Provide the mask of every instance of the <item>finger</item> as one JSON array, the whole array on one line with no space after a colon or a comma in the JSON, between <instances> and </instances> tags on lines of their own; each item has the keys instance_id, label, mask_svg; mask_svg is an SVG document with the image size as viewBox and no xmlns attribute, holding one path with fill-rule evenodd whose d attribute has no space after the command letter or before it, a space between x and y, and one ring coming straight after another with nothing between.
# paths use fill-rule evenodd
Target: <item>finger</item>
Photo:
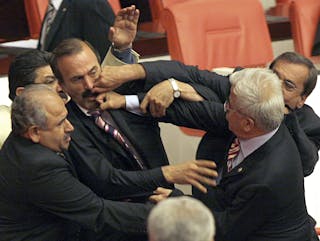
<instances>
[{"instance_id":1,"label":"finger","mask_svg":"<svg viewBox=\"0 0 320 241\"><path fill-rule=\"evenodd\" d=\"M216 168L216 163L214 161L208 160L195 160L196 165L200 167L207 167L213 169L211 168Z\"/></svg>"},{"instance_id":2,"label":"finger","mask_svg":"<svg viewBox=\"0 0 320 241\"><path fill-rule=\"evenodd\" d=\"M115 33L115 28L114 27L110 27L109 30L108 36L110 41L113 42L114 37Z\"/></svg>"},{"instance_id":3,"label":"finger","mask_svg":"<svg viewBox=\"0 0 320 241\"><path fill-rule=\"evenodd\" d=\"M104 102L100 104L100 108L101 110L105 110L110 108L110 104L107 100L107 102Z\"/></svg>"},{"instance_id":4,"label":"finger","mask_svg":"<svg viewBox=\"0 0 320 241\"><path fill-rule=\"evenodd\" d=\"M159 187L152 193L157 194L162 194L168 196L171 194L172 190L170 189Z\"/></svg>"},{"instance_id":5,"label":"finger","mask_svg":"<svg viewBox=\"0 0 320 241\"><path fill-rule=\"evenodd\" d=\"M156 117L156 113L157 115L156 111L156 107L154 102L152 101L150 101L149 104L149 110L150 114L154 117Z\"/></svg>"},{"instance_id":6,"label":"finger","mask_svg":"<svg viewBox=\"0 0 320 241\"><path fill-rule=\"evenodd\" d=\"M189 183L193 186L199 190L204 193L207 193L207 188L200 183L194 180L190 180Z\"/></svg>"},{"instance_id":7,"label":"finger","mask_svg":"<svg viewBox=\"0 0 320 241\"><path fill-rule=\"evenodd\" d=\"M101 104L102 103L106 101L106 97L105 93L103 93L99 94L96 98L96 101Z\"/></svg>"},{"instance_id":8,"label":"finger","mask_svg":"<svg viewBox=\"0 0 320 241\"><path fill-rule=\"evenodd\" d=\"M147 106L149 105L149 101L148 96L145 96L143 100L140 105L140 108L143 113L147 113Z\"/></svg>"},{"instance_id":9,"label":"finger","mask_svg":"<svg viewBox=\"0 0 320 241\"><path fill-rule=\"evenodd\" d=\"M212 186L216 186L216 181L214 179L201 175L199 175L195 173L190 175L189 176L187 179L191 179L201 183L204 184L206 184Z\"/></svg>"},{"instance_id":10,"label":"finger","mask_svg":"<svg viewBox=\"0 0 320 241\"><path fill-rule=\"evenodd\" d=\"M149 198L150 201L156 203L157 203L167 198L162 195L151 195Z\"/></svg>"}]
</instances>

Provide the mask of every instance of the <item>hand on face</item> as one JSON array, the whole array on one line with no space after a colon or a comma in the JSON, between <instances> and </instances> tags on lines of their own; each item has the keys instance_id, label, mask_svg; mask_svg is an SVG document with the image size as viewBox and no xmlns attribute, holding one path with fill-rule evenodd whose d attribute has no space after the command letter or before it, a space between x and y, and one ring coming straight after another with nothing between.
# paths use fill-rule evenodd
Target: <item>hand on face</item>
<instances>
[{"instance_id":1,"label":"hand on face","mask_svg":"<svg viewBox=\"0 0 320 241\"><path fill-rule=\"evenodd\" d=\"M131 47L136 35L137 29L137 25L139 17L139 10L135 8L134 4L132 6L125 8L121 9L118 13L115 19L114 26L110 27L109 34L109 40L114 43L115 48L122 50L126 49Z\"/></svg>"},{"instance_id":2,"label":"hand on face","mask_svg":"<svg viewBox=\"0 0 320 241\"><path fill-rule=\"evenodd\" d=\"M96 100L100 105L100 109L104 110L107 109L116 109L125 108L126 103L125 96L119 94L115 92L112 91L110 92L103 93L99 95L98 96Z\"/></svg>"},{"instance_id":3,"label":"hand on face","mask_svg":"<svg viewBox=\"0 0 320 241\"><path fill-rule=\"evenodd\" d=\"M122 84L124 83L124 81L119 73L121 66L104 66L100 75L99 78L95 79L94 83L93 84L93 92L100 93L108 92L113 90L117 88Z\"/></svg>"}]
</instances>

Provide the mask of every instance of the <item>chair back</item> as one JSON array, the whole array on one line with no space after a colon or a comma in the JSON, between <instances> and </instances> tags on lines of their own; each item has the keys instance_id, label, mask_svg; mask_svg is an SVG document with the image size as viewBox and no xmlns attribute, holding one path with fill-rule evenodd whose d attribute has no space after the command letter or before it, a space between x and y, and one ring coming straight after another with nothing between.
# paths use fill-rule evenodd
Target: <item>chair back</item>
<instances>
[{"instance_id":1,"label":"chair back","mask_svg":"<svg viewBox=\"0 0 320 241\"><path fill-rule=\"evenodd\" d=\"M290 16L291 28L294 45L295 50L304 56L312 59L311 54L312 50L318 25L320 22L320 0L293 0L290 6ZM320 57L318 60L320 61Z\"/></svg>"},{"instance_id":2,"label":"chair back","mask_svg":"<svg viewBox=\"0 0 320 241\"><path fill-rule=\"evenodd\" d=\"M201 68L207 69L211 69L215 67L256 66L263 66L273 59L273 54L270 35L268 29L263 8L259 0L194 0L170 5L164 9L161 17L161 21L167 33L168 48L172 59L181 61L186 64L197 65Z\"/></svg>"},{"instance_id":3,"label":"chair back","mask_svg":"<svg viewBox=\"0 0 320 241\"><path fill-rule=\"evenodd\" d=\"M121 8L120 0L107 0L109 3L115 14L119 13L118 12Z\"/></svg>"},{"instance_id":4,"label":"chair back","mask_svg":"<svg viewBox=\"0 0 320 241\"><path fill-rule=\"evenodd\" d=\"M169 4L161 13L161 22L166 31L169 53L172 59L177 60L189 65L198 65L200 69L211 69L219 67L232 67L241 66L245 67L260 66L264 66L273 59L273 52L269 33L263 8L259 0L189 0L182 3ZM195 136L202 136L203 132L187 128L181 128L184 133Z\"/></svg>"},{"instance_id":5,"label":"chair back","mask_svg":"<svg viewBox=\"0 0 320 241\"><path fill-rule=\"evenodd\" d=\"M173 4L179 3L187 1L192 1L190 0L149 0L149 3L152 17L153 31L158 32L165 32L165 31L161 24L160 19L161 14L164 9L165 8Z\"/></svg>"},{"instance_id":6,"label":"chair back","mask_svg":"<svg viewBox=\"0 0 320 241\"><path fill-rule=\"evenodd\" d=\"M29 29L31 39L32 38L39 38L41 29L42 22L44 18L48 4L49 0L24 0L25 10L27 18Z\"/></svg>"}]
</instances>

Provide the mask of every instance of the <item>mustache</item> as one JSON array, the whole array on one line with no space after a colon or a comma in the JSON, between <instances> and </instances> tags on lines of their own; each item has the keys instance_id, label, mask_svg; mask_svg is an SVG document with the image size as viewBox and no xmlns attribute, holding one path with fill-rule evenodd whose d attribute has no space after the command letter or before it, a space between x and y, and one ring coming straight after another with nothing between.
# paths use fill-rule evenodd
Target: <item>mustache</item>
<instances>
[{"instance_id":1,"label":"mustache","mask_svg":"<svg viewBox=\"0 0 320 241\"><path fill-rule=\"evenodd\" d=\"M97 97L98 95L98 93L94 93L89 90L85 90L82 94L83 99L84 98L93 97Z\"/></svg>"}]
</instances>

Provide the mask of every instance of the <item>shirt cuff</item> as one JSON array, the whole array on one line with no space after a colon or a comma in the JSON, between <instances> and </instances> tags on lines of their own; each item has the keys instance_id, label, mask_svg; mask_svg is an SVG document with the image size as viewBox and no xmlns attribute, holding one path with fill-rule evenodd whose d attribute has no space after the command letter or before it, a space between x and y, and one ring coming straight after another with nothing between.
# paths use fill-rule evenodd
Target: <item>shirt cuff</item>
<instances>
[{"instance_id":1,"label":"shirt cuff","mask_svg":"<svg viewBox=\"0 0 320 241\"><path fill-rule=\"evenodd\" d=\"M137 95L125 95L126 105L126 110L132 113L140 115L144 115L143 114L140 109L140 105L139 100Z\"/></svg>"},{"instance_id":2,"label":"shirt cuff","mask_svg":"<svg viewBox=\"0 0 320 241\"><path fill-rule=\"evenodd\" d=\"M123 62L128 64L132 64L134 63L134 59L132 54L131 53L131 48L128 48L123 50L119 50L115 49L112 45L111 50L112 54L117 58Z\"/></svg>"}]
</instances>

